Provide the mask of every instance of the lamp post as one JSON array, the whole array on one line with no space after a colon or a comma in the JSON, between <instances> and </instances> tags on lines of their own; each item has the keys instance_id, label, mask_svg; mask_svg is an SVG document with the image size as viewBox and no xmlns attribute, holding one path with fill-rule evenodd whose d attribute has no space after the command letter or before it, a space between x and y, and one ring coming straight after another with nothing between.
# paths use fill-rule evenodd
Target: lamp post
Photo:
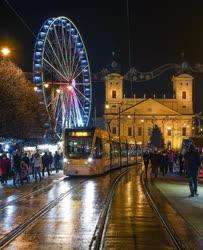
<instances>
[{"instance_id":1,"label":"lamp post","mask_svg":"<svg viewBox=\"0 0 203 250\"><path fill-rule=\"evenodd\" d=\"M144 147L144 119L141 119L142 127L142 147Z\"/></svg>"}]
</instances>

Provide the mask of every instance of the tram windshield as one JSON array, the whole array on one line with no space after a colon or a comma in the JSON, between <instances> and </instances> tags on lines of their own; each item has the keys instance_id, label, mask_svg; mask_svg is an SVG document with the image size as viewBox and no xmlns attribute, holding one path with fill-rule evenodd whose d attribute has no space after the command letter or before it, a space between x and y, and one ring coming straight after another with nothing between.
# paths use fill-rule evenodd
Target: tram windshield
<instances>
[{"instance_id":1,"label":"tram windshield","mask_svg":"<svg viewBox=\"0 0 203 250\"><path fill-rule=\"evenodd\" d=\"M92 141L92 137L91 133L86 133L82 134L81 135L79 131L78 134L73 132L72 134L69 134L68 138L67 136L66 149L68 158L73 159L85 159L89 157L91 151Z\"/></svg>"}]
</instances>

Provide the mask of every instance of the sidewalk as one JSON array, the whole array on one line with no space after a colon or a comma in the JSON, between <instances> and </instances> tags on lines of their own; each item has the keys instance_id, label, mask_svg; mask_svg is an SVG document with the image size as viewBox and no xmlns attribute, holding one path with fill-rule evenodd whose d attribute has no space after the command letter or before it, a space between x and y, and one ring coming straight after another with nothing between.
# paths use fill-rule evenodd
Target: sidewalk
<instances>
[{"instance_id":1,"label":"sidewalk","mask_svg":"<svg viewBox=\"0 0 203 250\"><path fill-rule=\"evenodd\" d=\"M190 225L192 229L199 237L200 242L203 242L203 184L203 180L200 178L200 183L198 190L199 196L190 198L188 197L190 193L187 178L178 175L172 174L174 175L168 175L164 177L160 177L155 180L154 178L153 183L158 190L163 194L170 204L177 212L186 222L186 223Z\"/></svg>"}]
</instances>

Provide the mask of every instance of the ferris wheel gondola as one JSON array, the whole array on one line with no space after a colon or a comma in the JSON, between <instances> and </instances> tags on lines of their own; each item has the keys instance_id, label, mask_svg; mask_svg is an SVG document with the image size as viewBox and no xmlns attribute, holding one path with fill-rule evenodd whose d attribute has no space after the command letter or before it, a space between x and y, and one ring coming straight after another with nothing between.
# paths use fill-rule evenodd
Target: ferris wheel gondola
<instances>
[{"instance_id":1,"label":"ferris wheel gondola","mask_svg":"<svg viewBox=\"0 0 203 250\"><path fill-rule=\"evenodd\" d=\"M87 53L81 36L78 30L71 20L65 17L59 17L55 18L48 18L43 24L38 34L35 45L33 61L33 81L36 85L36 91L43 96L44 104L45 104L51 126L58 136L60 137L65 128L80 128L88 126L90 116L92 95L90 69Z\"/></svg>"}]
</instances>

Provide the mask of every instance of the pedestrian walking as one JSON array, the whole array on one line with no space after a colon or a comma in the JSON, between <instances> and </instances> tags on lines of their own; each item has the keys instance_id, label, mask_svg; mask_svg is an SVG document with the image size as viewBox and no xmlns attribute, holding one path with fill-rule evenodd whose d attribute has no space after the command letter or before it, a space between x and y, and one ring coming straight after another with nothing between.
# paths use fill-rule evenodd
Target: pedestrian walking
<instances>
[{"instance_id":1,"label":"pedestrian walking","mask_svg":"<svg viewBox=\"0 0 203 250\"><path fill-rule=\"evenodd\" d=\"M43 164L42 172L43 178L44 176L44 172L46 167L48 175L50 176L49 167L49 163L50 159L48 154L47 153L46 151L42 157L42 166Z\"/></svg>"},{"instance_id":2,"label":"pedestrian walking","mask_svg":"<svg viewBox=\"0 0 203 250\"><path fill-rule=\"evenodd\" d=\"M154 151L154 153L153 151L151 158L152 156L151 160L152 164L152 175L153 173L156 179L158 175L158 170L160 166L161 158L160 154L156 148Z\"/></svg>"},{"instance_id":3,"label":"pedestrian walking","mask_svg":"<svg viewBox=\"0 0 203 250\"><path fill-rule=\"evenodd\" d=\"M194 195L198 196L197 188L198 182L197 184L197 179L199 170L201 163L200 155L193 145L190 145L188 152L185 155L185 162L187 169L187 171L189 182L190 196L188 197L194 197Z\"/></svg>"},{"instance_id":4,"label":"pedestrian walking","mask_svg":"<svg viewBox=\"0 0 203 250\"><path fill-rule=\"evenodd\" d=\"M39 177L40 182L41 180L41 172L42 160L40 155L38 151L37 151L34 156L33 161L34 166L35 182L37 182L37 174Z\"/></svg>"},{"instance_id":5,"label":"pedestrian walking","mask_svg":"<svg viewBox=\"0 0 203 250\"><path fill-rule=\"evenodd\" d=\"M23 160L21 162L21 171L22 181L25 180L28 182L29 182L29 168L27 163Z\"/></svg>"},{"instance_id":6,"label":"pedestrian walking","mask_svg":"<svg viewBox=\"0 0 203 250\"><path fill-rule=\"evenodd\" d=\"M1 159L0 160L0 170L1 182L2 184L6 183L7 185L7 181L8 173L9 169L8 162L6 154L3 154Z\"/></svg>"},{"instance_id":7,"label":"pedestrian walking","mask_svg":"<svg viewBox=\"0 0 203 250\"><path fill-rule=\"evenodd\" d=\"M175 160L175 155L173 151L171 149L168 154L168 160L169 172L172 173L173 173L173 168Z\"/></svg>"},{"instance_id":8,"label":"pedestrian walking","mask_svg":"<svg viewBox=\"0 0 203 250\"><path fill-rule=\"evenodd\" d=\"M24 153L24 157L23 155L22 161L24 161L27 165L29 169L30 164L30 160L28 156L27 157L27 153Z\"/></svg>"},{"instance_id":9,"label":"pedestrian walking","mask_svg":"<svg viewBox=\"0 0 203 250\"><path fill-rule=\"evenodd\" d=\"M184 165L185 157L184 159L185 151L186 150L182 150L179 154L178 160L179 162L179 173L181 176L184 170Z\"/></svg>"},{"instance_id":10,"label":"pedestrian walking","mask_svg":"<svg viewBox=\"0 0 203 250\"><path fill-rule=\"evenodd\" d=\"M18 177L22 186L23 184L21 172L21 157L19 152L17 151L13 157L13 170L12 168L13 176L13 185L16 186L16 181Z\"/></svg>"},{"instance_id":11,"label":"pedestrian walking","mask_svg":"<svg viewBox=\"0 0 203 250\"><path fill-rule=\"evenodd\" d=\"M150 159L150 154L148 150L146 150L143 155L144 166L145 168L145 174L147 180L148 172L148 167Z\"/></svg>"},{"instance_id":12,"label":"pedestrian walking","mask_svg":"<svg viewBox=\"0 0 203 250\"><path fill-rule=\"evenodd\" d=\"M54 158L54 166L57 174L59 172L60 164L60 156L57 151L55 151Z\"/></svg>"},{"instance_id":13,"label":"pedestrian walking","mask_svg":"<svg viewBox=\"0 0 203 250\"><path fill-rule=\"evenodd\" d=\"M32 172L32 175L34 179L34 154L32 154L30 160L30 164Z\"/></svg>"},{"instance_id":14,"label":"pedestrian walking","mask_svg":"<svg viewBox=\"0 0 203 250\"><path fill-rule=\"evenodd\" d=\"M50 151L48 157L49 155L49 170L52 174L52 169L53 157L51 152Z\"/></svg>"},{"instance_id":15,"label":"pedestrian walking","mask_svg":"<svg viewBox=\"0 0 203 250\"><path fill-rule=\"evenodd\" d=\"M168 169L168 156L166 151L165 150L163 151L162 152L160 156L160 172L161 172L164 177L166 173L167 175Z\"/></svg>"}]
</instances>

